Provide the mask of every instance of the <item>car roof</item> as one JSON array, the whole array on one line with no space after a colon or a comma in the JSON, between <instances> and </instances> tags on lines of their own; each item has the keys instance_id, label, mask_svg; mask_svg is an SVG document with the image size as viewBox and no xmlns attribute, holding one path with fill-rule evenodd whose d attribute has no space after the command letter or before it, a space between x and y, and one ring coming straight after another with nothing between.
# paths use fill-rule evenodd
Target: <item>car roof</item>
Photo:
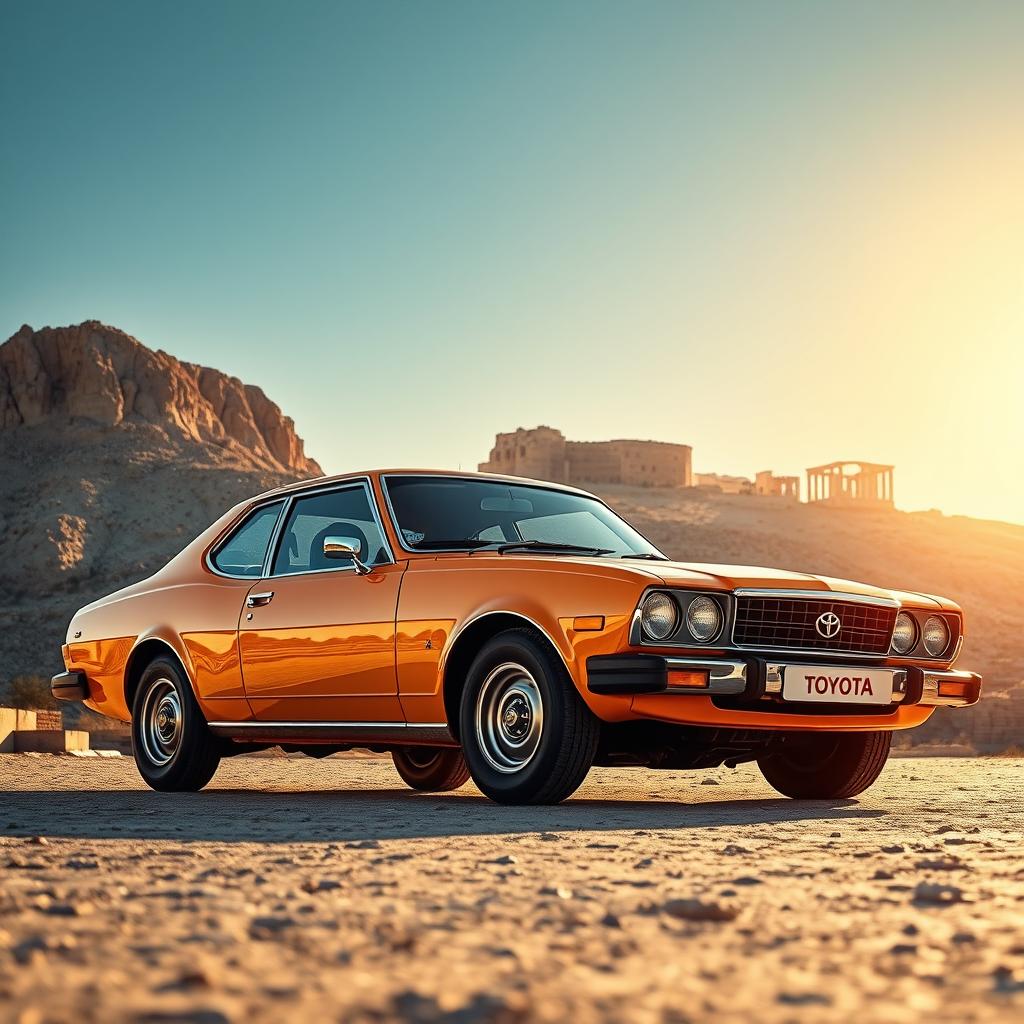
<instances>
[{"instance_id":1,"label":"car roof","mask_svg":"<svg viewBox=\"0 0 1024 1024\"><path fill-rule=\"evenodd\" d=\"M394 476L415 476L474 479L495 482L504 482L512 485L540 487L593 497L590 492L562 483L516 476L456 470L413 468L391 468L358 471L308 479L285 485L254 496L250 501L260 501L280 495L285 495L310 489L315 489L355 479Z\"/></svg>"}]
</instances>

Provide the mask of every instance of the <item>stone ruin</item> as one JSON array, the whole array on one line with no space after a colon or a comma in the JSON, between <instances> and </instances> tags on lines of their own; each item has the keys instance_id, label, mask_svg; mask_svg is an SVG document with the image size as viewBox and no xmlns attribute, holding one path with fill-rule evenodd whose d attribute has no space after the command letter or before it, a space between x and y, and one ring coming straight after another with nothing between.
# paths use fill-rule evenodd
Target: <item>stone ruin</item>
<instances>
[{"instance_id":1,"label":"stone ruin","mask_svg":"<svg viewBox=\"0 0 1024 1024\"><path fill-rule=\"evenodd\" d=\"M693 485L692 448L686 445L644 440L616 440L597 442L568 441L559 430L545 426L532 429L519 428L514 432L498 434L488 460L479 464L479 471L549 480L564 483L603 483L650 487L688 487Z\"/></svg>"},{"instance_id":2,"label":"stone ruin","mask_svg":"<svg viewBox=\"0 0 1024 1024\"><path fill-rule=\"evenodd\" d=\"M757 472L755 477L753 493L764 496L773 496L798 501L800 497L800 478L796 476L777 476L771 470Z\"/></svg>"},{"instance_id":3,"label":"stone ruin","mask_svg":"<svg viewBox=\"0 0 1024 1024\"><path fill-rule=\"evenodd\" d=\"M807 469L807 501L811 503L859 507L875 507L890 508L894 507L893 490L893 479L894 469L892 465L852 461L839 461Z\"/></svg>"},{"instance_id":4,"label":"stone ruin","mask_svg":"<svg viewBox=\"0 0 1024 1024\"><path fill-rule=\"evenodd\" d=\"M754 478L714 473L694 473L692 469L692 446L647 440L616 440L592 442L568 441L560 430L546 426L497 434L488 460L479 464L478 471L574 484L620 484L643 487L695 487L727 494L753 495L800 501L801 477L777 475L770 470L759 471ZM851 508L893 508L893 465L845 461L807 469L807 502Z\"/></svg>"}]
</instances>

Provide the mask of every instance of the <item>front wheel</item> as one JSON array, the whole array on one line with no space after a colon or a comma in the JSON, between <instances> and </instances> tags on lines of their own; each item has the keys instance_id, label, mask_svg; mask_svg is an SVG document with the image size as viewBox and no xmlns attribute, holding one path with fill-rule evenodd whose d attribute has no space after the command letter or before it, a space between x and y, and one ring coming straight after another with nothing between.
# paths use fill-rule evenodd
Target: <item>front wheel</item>
<instances>
[{"instance_id":1,"label":"front wheel","mask_svg":"<svg viewBox=\"0 0 1024 1024\"><path fill-rule=\"evenodd\" d=\"M443 792L458 789L469 779L469 771L461 750L453 748L409 747L395 750L392 754L395 767L401 777L411 788L426 792Z\"/></svg>"},{"instance_id":2,"label":"front wheel","mask_svg":"<svg viewBox=\"0 0 1024 1024\"><path fill-rule=\"evenodd\" d=\"M876 781L886 763L891 745L892 733L888 731L857 733L815 733L788 737L778 750L757 760L758 765L768 783L782 794L797 799L837 799L853 797L864 791Z\"/></svg>"},{"instance_id":3,"label":"front wheel","mask_svg":"<svg viewBox=\"0 0 1024 1024\"><path fill-rule=\"evenodd\" d=\"M599 736L599 722L582 701L563 664L541 633L527 627L504 631L484 645L469 670L460 705L460 738L472 778L482 793L502 804L551 804L561 802L579 787L593 763Z\"/></svg>"},{"instance_id":4,"label":"front wheel","mask_svg":"<svg viewBox=\"0 0 1024 1024\"><path fill-rule=\"evenodd\" d=\"M220 750L217 739L211 734L183 671L172 659L160 657L154 660L144 670L133 704L131 727L133 755L141 776L151 788L161 791L199 791L211 780L220 762Z\"/></svg>"}]
</instances>

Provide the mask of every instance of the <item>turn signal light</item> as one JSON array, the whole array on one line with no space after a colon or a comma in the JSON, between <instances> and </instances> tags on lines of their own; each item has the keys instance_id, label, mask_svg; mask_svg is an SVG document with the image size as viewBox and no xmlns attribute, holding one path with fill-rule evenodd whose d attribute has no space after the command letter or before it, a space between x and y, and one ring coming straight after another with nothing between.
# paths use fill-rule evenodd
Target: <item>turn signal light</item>
<instances>
[{"instance_id":1,"label":"turn signal light","mask_svg":"<svg viewBox=\"0 0 1024 1024\"><path fill-rule=\"evenodd\" d=\"M575 632L592 631L601 631L604 627L604 616L578 616L573 619L573 628Z\"/></svg>"},{"instance_id":2,"label":"turn signal light","mask_svg":"<svg viewBox=\"0 0 1024 1024\"><path fill-rule=\"evenodd\" d=\"M940 696L951 697L965 697L967 690L966 683L954 681L939 681L938 692Z\"/></svg>"},{"instance_id":3,"label":"turn signal light","mask_svg":"<svg viewBox=\"0 0 1024 1024\"><path fill-rule=\"evenodd\" d=\"M675 688L707 689L709 685L709 676L707 672L698 671L668 670L668 687Z\"/></svg>"}]
</instances>

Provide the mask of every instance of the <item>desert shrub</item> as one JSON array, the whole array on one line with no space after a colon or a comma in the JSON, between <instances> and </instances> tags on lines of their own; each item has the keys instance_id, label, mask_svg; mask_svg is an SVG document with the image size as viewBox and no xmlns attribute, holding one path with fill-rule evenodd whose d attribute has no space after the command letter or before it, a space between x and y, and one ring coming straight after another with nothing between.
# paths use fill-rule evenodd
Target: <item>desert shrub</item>
<instances>
[{"instance_id":1,"label":"desert shrub","mask_svg":"<svg viewBox=\"0 0 1024 1024\"><path fill-rule=\"evenodd\" d=\"M11 706L25 710L36 710L41 709L56 710L58 706L50 691L50 681L44 677L32 675L21 675L12 679L7 688L7 700Z\"/></svg>"}]
</instances>

